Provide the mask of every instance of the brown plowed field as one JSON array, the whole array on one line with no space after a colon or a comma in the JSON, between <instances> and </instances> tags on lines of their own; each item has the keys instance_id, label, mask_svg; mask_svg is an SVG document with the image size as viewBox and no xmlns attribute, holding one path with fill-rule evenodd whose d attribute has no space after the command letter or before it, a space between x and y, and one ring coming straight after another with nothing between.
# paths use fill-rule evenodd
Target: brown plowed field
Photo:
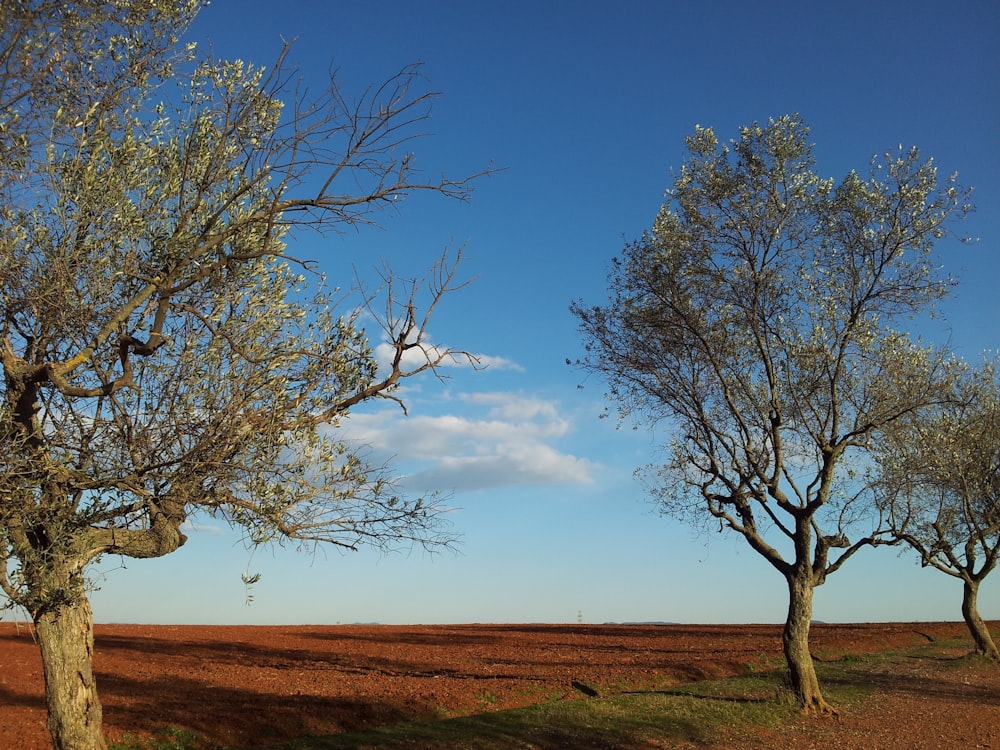
<instances>
[{"instance_id":1,"label":"brown plowed field","mask_svg":"<svg viewBox=\"0 0 1000 750\"><path fill-rule=\"evenodd\" d=\"M328 734L410 719L450 716L524 705L543 700L584 697L580 684L605 692L659 687L709 676L728 675L781 662L779 625L604 625L308 626L264 627L97 625L95 665L108 734L113 740L126 732L142 734L166 726L187 727L222 745L251 745L311 734ZM41 750L48 747L40 658L29 628L4 622L0 626L0 749ZM818 659L868 652L964 634L964 626L957 623L814 625L811 647ZM946 693L971 714L954 709L955 732L982 715L979 727L1000 746L1000 679L979 669L969 692L964 696L961 684ZM897 718L873 717L877 725L908 715L910 723L933 715L933 744L898 747L963 747L949 725L948 700L929 700L913 689L903 696L887 679L884 694ZM784 747L882 747L870 737L861 744L841 744L821 732L848 729L852 717L843 717L835 726L806 724L779 740ZM901 698L907 705L890 704Z\"/></svg>"}]
</instances>

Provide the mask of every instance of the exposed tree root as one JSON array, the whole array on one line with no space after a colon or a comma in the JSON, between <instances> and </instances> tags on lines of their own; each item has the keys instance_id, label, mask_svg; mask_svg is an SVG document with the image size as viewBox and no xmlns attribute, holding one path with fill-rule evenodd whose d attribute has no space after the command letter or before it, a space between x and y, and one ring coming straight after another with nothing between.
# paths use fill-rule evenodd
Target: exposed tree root
<instances>
[{"instance_id":1,"label":"exposed tree root","mask_svg":"<svg viewBox=\"0 0 1000 750\"><path fill-rule=\"evenodd\" d=\"M816 696L804 702L802 709L803 713L811 716L835 718L840 718L840 713L820 696Z\"/></svg>"}]
</instances>

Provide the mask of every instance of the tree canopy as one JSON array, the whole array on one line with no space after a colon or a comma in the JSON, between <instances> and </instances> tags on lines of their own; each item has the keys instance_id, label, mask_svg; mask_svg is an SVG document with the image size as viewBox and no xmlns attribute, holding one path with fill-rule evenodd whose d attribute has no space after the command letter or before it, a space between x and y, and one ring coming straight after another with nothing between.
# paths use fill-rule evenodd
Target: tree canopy
<instances>
[{"instance_id":1,"label":"tree canopy","mask_svg":"<svg viewBox=\"0 0 1000 750\"><path fill-rule=\"evenodd\" d=\"M410 149L434 97L413 66L351 97L332 76L325 91L308 99L299 88L281 50L271 67L201 56L182 37L202 3L198 0L2 1L0 11L0 354L4 377L0 424L0 587L12 603L25 607L36 623L45 663L50 725L57 747L100 747L100 713L90 669L90 614L85 592L86 564L104 554L149 558L171 553L184 543L184 524L193 512L213 514L245 530L251 544L287 539L344 546L448 543L434 497L406 498L395 491L390 475L338 438L336 427L350 409L372 398L394 398L401 380L468 354L427 344L426 322L444 296L463 285L455 280L457 258L440 257L421 284L386 277L389 299L347 294L353 279L329 282L318 264L293 252L297 232L333 232L376 220L378 210L397 206L416 190L466 199L472 178L425 180ZM391 362L378 363L361 314L393 349Z\"/></svg>"},{"instance_id":2,"label":"tree canopy","mask_svg":"<svg viewBox=\"0 0 1000 750\"><path fill-rule=\"evenodd\" d=\"M838 181L818 175L806 124L796 115L744 127L728 145L721 144L712 129L699 127L687 138L688 154L651 229L612 262L606 305L573 304L587 353L577 364L606 378L619 415L671 427L665 461L646 470L649 487L664 513L687 521L708 519L741 536L788 581L790 596L784 648L798 696L805 706L826 711L806 645L814 589L861 547L879 542L883 531L876 504L856 479L875 430L934 398L936 360L893 326L924 311L948 291L951 281L938 273L932 249L947 232L947 223L969 209L954 178L939 179L935 165L912 148L872 158L867 176L852 171Z\"/></svg>"},{"instance_id":3,"label":"tree canopy","mask_svg":"<svg viewBox=\"0 0 1000 750\"><path fill-rule=\"evenodd\" d=\"M1000 661L1000 652L978 610L977 600L980 583L994 570L1000 558L1000 379L995 362L987 361L977 368L955 360L948 369L946 396L938 403L886 426L876 445L875 482L893 534L916 551L922 563L963 581L962 612L979 653Z\"/></svg>"}]
</instances>

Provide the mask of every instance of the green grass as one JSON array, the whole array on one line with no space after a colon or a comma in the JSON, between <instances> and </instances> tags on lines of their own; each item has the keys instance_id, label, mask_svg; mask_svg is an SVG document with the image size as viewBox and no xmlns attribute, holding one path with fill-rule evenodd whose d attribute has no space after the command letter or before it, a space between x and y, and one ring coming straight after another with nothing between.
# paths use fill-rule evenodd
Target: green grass
<instances>
[{"instance_id":1,"label":"green grass","mask_svg":"<svg viewBox=\"0 0 1000 750\"><path fill-rule=\"evenodd\" d=\"M539 749L574 747L580 750L603 748L650 748L678 740L700 743L715 743L743 725L770 727L793 721L801 712L788 689L784 672L777 670L727 679L713 680L639 692L624 692L606 697L552 701L525 708L500 711L443 720L395 724L361 732L313 738L303 738L270 746L271 750L360 750L368 748L383 750L444 749L482 750ZM847 706L863 699L872 689L846 680L833 680L826 697L837 705ZM828 678L838 671L838 665L824 665Z\"/></svg>"},{"instance_id":2,"label":"green grass","mask_svg":"<svg viewBox=\"0 0 1000 750\"><path fill-rule=\"evenodd\" d=\"M120 742L109 743L108 750L195 750L204 747L204 743L200 742L198 735L194 732L186 729L174 727L164 727L156 731L156 736L149 739L143 739L126 734Z\"/></svg>"}]
</instances>

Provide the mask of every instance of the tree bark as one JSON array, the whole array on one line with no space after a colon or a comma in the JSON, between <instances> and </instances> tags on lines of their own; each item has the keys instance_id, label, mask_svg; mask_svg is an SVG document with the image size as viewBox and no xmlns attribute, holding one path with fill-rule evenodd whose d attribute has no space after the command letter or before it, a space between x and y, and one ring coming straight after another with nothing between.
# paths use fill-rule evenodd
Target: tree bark
<instances>
[{"instance_id":1,"label":"tree bark","mask_svg":"<svg viewBox=\"0 0 1000 750\"><path fill-rule=\"evenodd\" d=\"M94 645L92 612L86 596L80 591L67 602L44 610L34 618L43 664L49 729L56 750L106 750L102 724L102 708L98 697L92 666Z\"/></svg>"},{"instance_id":2,"label":"tree bark","mask_svg":"<svg viewBox=\"0 0 1000 750\"><path fill-rule=\"evenodd\" d=\"M814 585L807 575L789 575L787 579L789 590L789 607L782 637L784 653L790 674L791 687L798 702L807 713L836 714L835 710L826 702L821 692L809 645L809 634L812 617Z\"/></svg>"},{"instance_id":3,"label":"tree bark","mask_svg":"<svg viewBox=\"0 0 1000 750\"><path fill-rule=\"evenodd\" d=\"M978 612L977 601L979 585L979 581L973 581L965 580L964 585L962 608L963 616L975 644L977 654L984 656L995 661L1000 661L1000 650L994 641L986 624Z\"/></svg>"}]
</instances>

